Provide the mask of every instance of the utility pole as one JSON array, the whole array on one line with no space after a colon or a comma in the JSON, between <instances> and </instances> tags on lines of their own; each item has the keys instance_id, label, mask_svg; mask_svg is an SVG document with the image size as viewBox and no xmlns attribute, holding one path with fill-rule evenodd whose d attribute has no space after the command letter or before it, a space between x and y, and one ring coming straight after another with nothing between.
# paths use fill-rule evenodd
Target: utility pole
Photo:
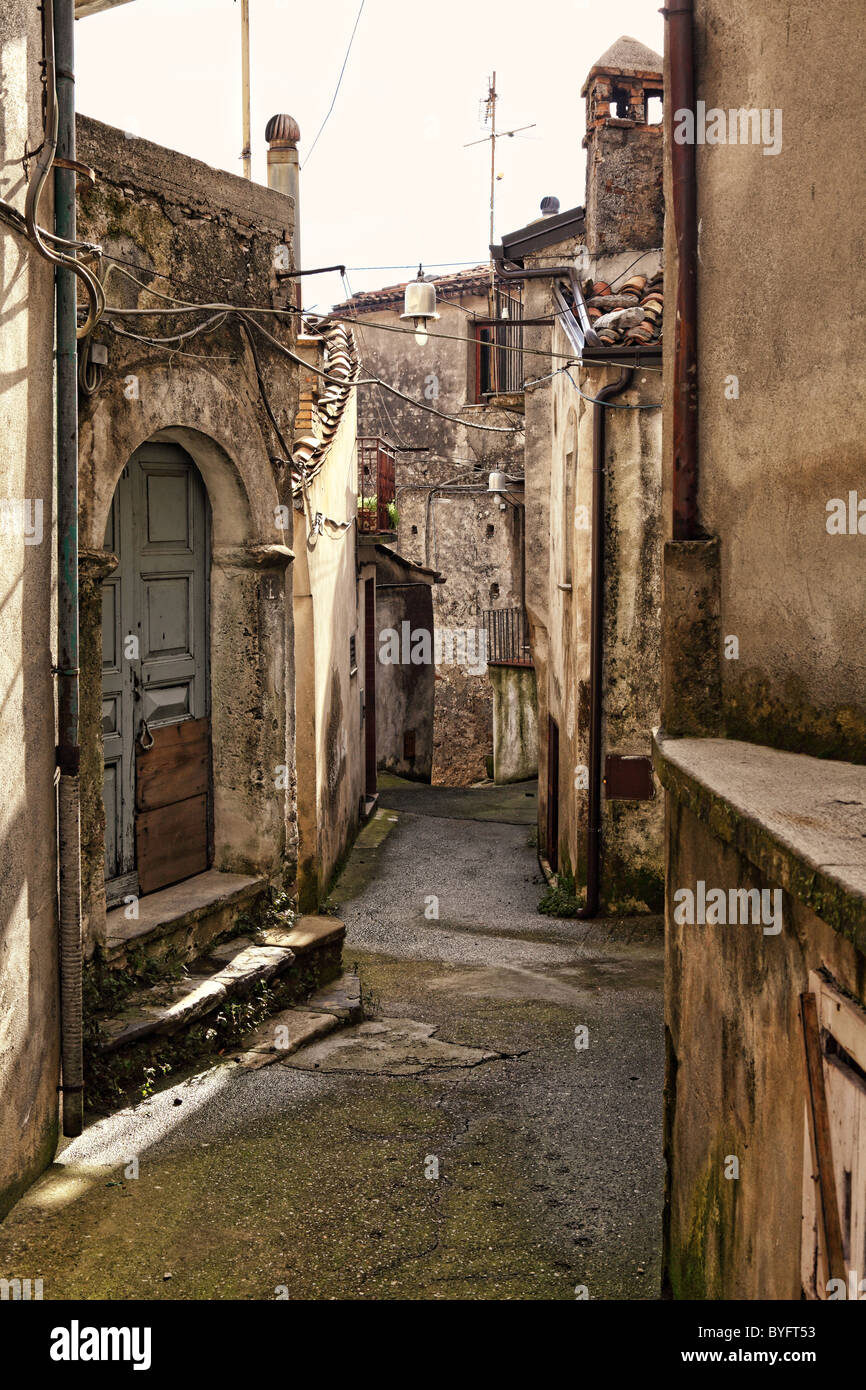
<instances>
[{"instance_id":1,"label":"utility pole","mask_svg":"<svg viewBox=\"0 0 866 1390\"><path fill-rule=\"evenodd\" d=\"M518 132L534 128L535 123L502 132L496 131L496 107L499 95L496 89L496 74L494 70L489 82L488 93L484 103L484 124L490 124L490 133L481 139L466 143L465 148L489 141L491 150L490 173L490 206L489 245L493 246L495 234L495 190L497 178L496 171L496 140L506 137L512 137ZM490 265L489 314L492 321L495 317L495 267L491 251Z\"/></svg>"},{"instance_id":2,"label":"utility pole","mask_svg":"<svg viewBox=\"0 0 866 1390\"><path fill-rule=\"evenodd\" d=\"M243 173L245 178L251 179L251 133L250 100L249 0L241 0L242 52L242 100L243 146L241 154L243 161Z\"/></svg>"}]
</instances>

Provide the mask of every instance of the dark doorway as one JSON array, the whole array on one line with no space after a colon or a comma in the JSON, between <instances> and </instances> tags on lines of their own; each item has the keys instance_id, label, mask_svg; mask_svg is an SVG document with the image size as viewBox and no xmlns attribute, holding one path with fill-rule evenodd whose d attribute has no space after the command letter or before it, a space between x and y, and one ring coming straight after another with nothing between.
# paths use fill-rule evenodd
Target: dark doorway
<instances>
[{"instance_id":1,"label":"dark doorway","mask_svg":"<svg viewBox=\"0 0 866 1390\"><path fill-rule=\"evenodd\" d=\"M377 789L376 710L376 622L375 579L366 579L364 592L365 602L365 742L366 794L368 798L375 797Z\"/></svg>"},{"instance_id":2,"label":"dark doorway","mask_svg":"<svg viewBox=\"0 0 866 1390\"><path fill-rule=\"evenodd\" d=\"M553 872L558 872L559 804L559 727L552 718L548 716L547 813L546 836L546 848L548 862Z\"/></svg>"}]
</instances>

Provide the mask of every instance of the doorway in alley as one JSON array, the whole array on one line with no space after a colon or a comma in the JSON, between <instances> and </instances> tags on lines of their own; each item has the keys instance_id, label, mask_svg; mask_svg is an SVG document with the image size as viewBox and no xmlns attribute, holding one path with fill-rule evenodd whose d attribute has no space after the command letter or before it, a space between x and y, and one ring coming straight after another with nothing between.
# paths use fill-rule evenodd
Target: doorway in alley
<instances>
[{"instance_id":1,"label":"doorway in alley","mask_svg":"<svg viewBox=\"0 0 866 1390\"><path fill-rule=\"evenodd\" d=\"M376 700L376 596L374 579L366 579L364 585L365 615L365 685L364 708L365 742L365 791L368 799L376 797L377 788Z\"/></svg>"},{"instance_id":2,"label":"doorway in alley","mask_svg":"<svg viewBox=\"0 0 866 1390\"><path fill-rule=\"evenodd\" d=\"M556 721L549 717L548 722L548 764L547 787L546 846L548 862L553 873L558 872L559 810L559 729Z\"/></svg>"},{"instance_id":3,"label":"doorway in alley","mask_svg":"<svg viewBox=\"0 0 866 1390\"><path fill-rule=\"evenodd\" d=\"M110 907L130 894L145 894L205 870L210 862L210 743L208 645L209 508L204 484L189 454L174 444L145 444L132 455L117 484L106 528L105 547L118 557L118 568L104 581L102 612L103 647L102 716L104 743L105 873L107 902Z\"/></svg>"}]
</instances>

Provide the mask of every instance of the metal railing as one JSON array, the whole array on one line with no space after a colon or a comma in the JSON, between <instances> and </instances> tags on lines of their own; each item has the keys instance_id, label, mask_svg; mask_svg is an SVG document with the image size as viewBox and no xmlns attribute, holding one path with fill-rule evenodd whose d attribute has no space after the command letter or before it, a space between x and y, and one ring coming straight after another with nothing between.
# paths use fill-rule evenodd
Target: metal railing
<instances>
[{"instance_id":1,"label":"metal railing","mask_svg":"<svg viewBox=\"0 0 866 1390\"><path fill-rule=\"evenodd\" d=\"M358 437L357 442L358 476L358 529L363 532L387 532L396 530L395 493L395 451L385 440L378 437Z\"/></svg>"},{"instance_id":2,"label":"metal railing","mask_svg":"<svg viewBox=\"0 0 866 1390\"><path fill-rule=\"evenodd\" d=\"M530 667L534 665L531 647L529 626L525 610L518 608L486 610L482 614L487 635L487 655L488 665L512 665Z\"/></svg>"}]
</instances>

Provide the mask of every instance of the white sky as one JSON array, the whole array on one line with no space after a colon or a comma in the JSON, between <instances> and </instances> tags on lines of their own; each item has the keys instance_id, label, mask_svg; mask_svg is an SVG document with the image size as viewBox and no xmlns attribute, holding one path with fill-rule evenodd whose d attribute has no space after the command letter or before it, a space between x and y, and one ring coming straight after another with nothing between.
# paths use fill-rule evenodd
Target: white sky
<instances>
[{"instance_id":1,"label":"white sky","mask_svg":"<svg viewBox=\"0 0 866 1390\"><path fill-rule=\"evenodd\" d=\"M266 183L264 126L275 112L288 111L300 125L302 257L305 267L345 262L353 291L409 279L417 265L472 263L487 260L489 209L489 144L463 147L485 133L479 110L493 69L497 76L499 130L536 123L535 129L497 143L497 238L535 218L542 195L555 193L564 209L584 202L583 102L579 91L589 67L616 38L627 33L662 53L664 37L658 0L540 0L527 4L481 0L366 0L337 102L308 167L303 162L331 101L360 0L250 0L253 178ZM82 112L240 175L241 171L240 5L237 0L137 0L76 23L77 102ZM324 309L344 296L338 275L306 280L304 306ZM364 270L351 268L400 264L406 269Z\"/></svg>"}]
</instances>

